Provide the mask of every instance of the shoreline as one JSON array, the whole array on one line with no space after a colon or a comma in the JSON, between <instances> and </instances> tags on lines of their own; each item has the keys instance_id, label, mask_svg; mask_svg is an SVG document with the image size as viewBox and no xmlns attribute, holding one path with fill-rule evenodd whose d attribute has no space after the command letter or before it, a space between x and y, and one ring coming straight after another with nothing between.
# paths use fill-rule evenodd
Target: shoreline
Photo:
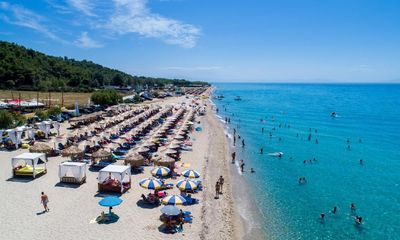
<instances>
[{"instance_id":1,"label":"shoreline","mask_svg":"<svg viewBox=\"0 0 400 240\"><path fill-rule=\"evenodd\" d=\"M232 219L233 217L232 225L234 228L234 234L232 239L267 239L267 235L258 224L262 222L259 215L259 210L256 205L256 202L254 198L249 197L251 190L248 182L239 171L238 160L241 156L237 152L236 160L236 164L231 164L231 153L236 150L233 145L233 141L231 137L232 133L228 125L224 124L218 114L212 109L213 118L217 123L219 131L223 133L227 150L226 160L230 182L230 189L232 198L233 208ZM212 92L210 95L210 103L217 108L217 105L211 100ZM212 91L214 91L216 87L212 87Z\"/></svg>"}]
</instances>

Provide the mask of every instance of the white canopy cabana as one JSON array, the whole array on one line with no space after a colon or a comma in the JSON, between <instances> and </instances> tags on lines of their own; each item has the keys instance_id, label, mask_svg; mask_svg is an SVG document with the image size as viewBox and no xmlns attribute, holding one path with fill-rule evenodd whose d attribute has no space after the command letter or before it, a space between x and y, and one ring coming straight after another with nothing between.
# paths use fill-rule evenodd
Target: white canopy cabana
<instances>
[{"instance_id":1,"label":"white canopy cabana","mask_svg":"<svg viewBox=\"0 0 400 240\"><path fill-rule=\"evenodd\" d=\"M131 187L131 167L129 166L115 165L112 164L105 167L99 171L99 178L98 176L99 184L99 191L116 191L122 193Z\"/></svg>"},{"instance_id":2,"label":"white canopy cabana","mask_svg":"<svg viewBox=\"0 0 400 240\"><path fill-rule=\"evenodd\" d=\"M78 183L82 183L85 182L86 178L86 165L85 163L77 162L62 162L64 163L59 164L59 174L60 182ZM68 174L72 174L72 177L69 175Z\"/></svg>"},{"instance_id":3,"label":"white canopy cabana","mask_svg":"<svg viewBox=\"0 0 400 240\"><path fill-rule=\"evenodd\" d=\"M42 173L47 173L46 164L47 161L46 154L42 153L23 153L13 158L12 159L13 174L16 175L23 175L28 176L32 175L34 179L35 178L37 174L38 175ZM37 165L39 164L39 160L40 160L44 163L44 167L38 167Z\"/></svg>"}]
</instances>

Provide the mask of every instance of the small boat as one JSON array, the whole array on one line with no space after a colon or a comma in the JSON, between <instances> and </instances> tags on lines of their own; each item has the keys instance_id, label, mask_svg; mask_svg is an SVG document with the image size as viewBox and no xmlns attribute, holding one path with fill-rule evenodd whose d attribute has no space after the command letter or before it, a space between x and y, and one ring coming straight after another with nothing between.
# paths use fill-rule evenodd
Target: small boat
<instances>
[{"instance_id":1,"label":"small boat","mask_svg":"<svg viewBox=\"0 0 400 240\"><path fill-rule=\"evenodd\" d=\"M242 100L240 96L236 96L234 99L234 100L238 101Z\"/></svg>"}]
</instances>

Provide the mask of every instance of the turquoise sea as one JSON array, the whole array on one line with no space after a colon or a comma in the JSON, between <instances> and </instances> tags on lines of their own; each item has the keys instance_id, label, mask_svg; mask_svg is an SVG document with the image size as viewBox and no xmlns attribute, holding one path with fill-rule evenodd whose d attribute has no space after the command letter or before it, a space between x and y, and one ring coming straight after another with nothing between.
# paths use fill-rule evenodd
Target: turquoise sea
<instances>
[{"instance_id":1,"label":"turquoise sea","mask_svg":"<svg viewBox=\"0 0 400 240\"><path fill-rule=\"evenodd\" d=\"M255 205L252 209L257 213L263 232L271 239L400 239L400 85L348 84L285 84L239 83L216 83L214 96L223 95L222 100L212 99L219 110L218 115L223 119L229 117L228 131L232 136L234 127L240 136L245 139L245 149L241 145L241 140L237 139L235 149L239 159L243 159L246 165L244 174L236 176L243 178L249 187L248 197L254 199ZM363 217L362 225L356 225L354 219L355 215ZM268 154L276 152L284 152L282 159ZM303 184L298 183L299 177L305 177L307 182ZM350 203L355 203L356 209L354 213L350 210ZM337 206L336 214L331 213L333 206ZM331 112L337 112L337 117L331 118ZM320 219L320 213L325 213L325 220ZM239 95L243 100L237 101L233 99ZM265 153L259 154L261 146ZM254 168L255 173L250 173L250 168Z\"/></svg>"}]
</instances>

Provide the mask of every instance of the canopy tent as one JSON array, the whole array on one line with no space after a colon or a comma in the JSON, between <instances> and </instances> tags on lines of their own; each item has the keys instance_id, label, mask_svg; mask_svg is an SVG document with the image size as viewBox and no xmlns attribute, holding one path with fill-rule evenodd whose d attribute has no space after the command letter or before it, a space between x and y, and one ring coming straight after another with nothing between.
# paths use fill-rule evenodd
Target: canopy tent
<instances>
[{"instance_id":1,"label":"canopy tent","mask_svg":"<svg viewBox=\"0 0 400 240\"><path fill-rule=\"evenodd\" d=\"M99 175L98 179L99 181L98 185L99 191L110 191L122 193L129 189L131 186L131 167L129 166L115 165L112 164L105 167L99 171Z\"/></svg>"},{"instance_id":2,"label":"canopy tent","mask_svg":"<svg viewBox=\"0 0 400 240\"><path fill-rule=\"evenodd\" d=\"M78 183L80 184L85 182L86 180L86 165L85 163L75 162L64 162L60 164L59 165L59 174L60 182L74 183ZM67 174L71 174L73 176L71 176Z\"/></svg>"},{"instance_id":3,"label":"canopy tent","mask_svg":"<svg viewBox=\"0 0 400 240\"><path fill-rule=\"evenodd\" d=\"M38 175L43 174L47 172L46 165L47 159L45 154L43 153L23 153L13 158L12 159L13 175L16 176L31 176L34 178ZM40 163L39 160L42 163L44 163L44 167L40 167L36 166ZM22 161L22 165L20 164Z\"/></svg>"}]
</instances>

